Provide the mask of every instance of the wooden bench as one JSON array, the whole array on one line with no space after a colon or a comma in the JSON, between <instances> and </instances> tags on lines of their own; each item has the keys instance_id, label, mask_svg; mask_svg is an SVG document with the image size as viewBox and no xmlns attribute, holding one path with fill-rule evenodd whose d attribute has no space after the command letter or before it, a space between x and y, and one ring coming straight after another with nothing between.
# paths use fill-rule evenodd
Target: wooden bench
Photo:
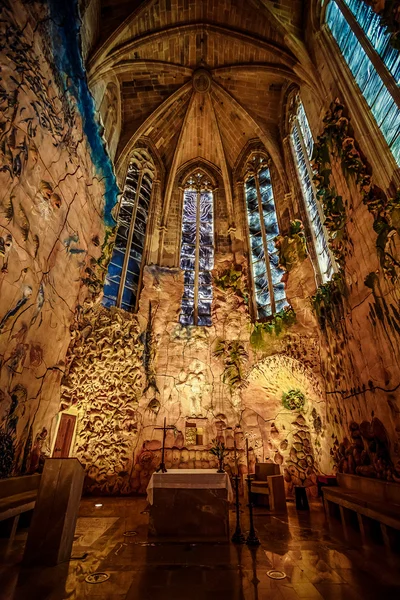
<instances>
[{"instance_id":1,"label":"wooden bench","mask_svg":"<svg viewBox=\"0 0 400 600\"><path fill-rule=\"evenodd\" d=\"M280 512L287 511L285 490L283 477L280 473L279 465L272 463L257 463L255 466L255 474L250 476L252 480L251 483L251 496L256 506L258 504L267 505L271 511L276 511ZM244 480L244 488L247 493L247 482Z\"/></svg>"},{"instance_id":2,"label":"wooden bench","mask_svg":"<svg viewBox=\"0 0 400 600\"><path fill-rule=\"evenodd\" d=\"M8 519L13 519L10 537L10 541L13 539L18 525L19 518L21 514L30 511L34 509L41 477L41 474L34 474L17 477L13 477L4 479L0 479L0 521L4 521Z\"/></svg>"},{"instance_id":3,"label":"wooden bench","mask_svg":"<svg viewBox=\"0 0 400 600\"><path fill-rule=\"evenodd\" d=\"M345 539L349 542L353 532L359 531L363 545L372 542L383 543L389 551L400 550L400 484L387 482L382 480L347 474L337 474L338 487L322 487L325 509L330 529L335 527L335 517L339 517L342 525Z\"/></svg>"}]
</instances>

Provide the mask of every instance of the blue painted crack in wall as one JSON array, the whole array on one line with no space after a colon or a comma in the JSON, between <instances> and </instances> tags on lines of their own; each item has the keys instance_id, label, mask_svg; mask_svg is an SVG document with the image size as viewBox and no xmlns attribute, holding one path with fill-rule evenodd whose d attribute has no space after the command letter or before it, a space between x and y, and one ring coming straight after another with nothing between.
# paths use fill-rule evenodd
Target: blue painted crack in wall
<instances>
[{"instance_id":1,"label":"blue painted crack in wall","mask_svg":"<svg viewBox=\"0 0 400 600\"><path fill-rule=\"evenodd\" d=\"M50 15L49 28L55 65L62 77L66 92L72 95L75 99L82 118L83 127L90 149L91 157L98 177L103 180L105 191L104 219L105 225L113 227L115 223L111 212L116 203L119 192L112 164L105 147L96 113L94 101L89 89L81 51L80 29L81 25L78 4L78 0L47 0Z\"/></svg>"}]
</instances>

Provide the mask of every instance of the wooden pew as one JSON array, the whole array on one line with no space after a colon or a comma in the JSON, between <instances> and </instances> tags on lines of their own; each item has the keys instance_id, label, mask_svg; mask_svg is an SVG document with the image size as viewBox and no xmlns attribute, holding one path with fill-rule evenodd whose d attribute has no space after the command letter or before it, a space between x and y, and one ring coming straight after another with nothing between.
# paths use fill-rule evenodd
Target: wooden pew
<instances>
[{"instance_id":1,"label":"wooden pew","mask_svg":"<svg viewBox=\"0 0 400 600\"><path fill-rule=\"evenodd\" d=\"M12 477L4 479L0 479L0 522L9 519L13 519L10 537L10 542L14 538L20 515L34 509L41 477L41 474L35 474L16 477Z\"/></svg>"},{"instance_id":2,"label":"wooden pew","mask_svg":"<svg viewBox=\"0 0 400 600\"><path fill-rule=\"evenodd\" d=\"M349 541L352 534L352 524L358 525L362 543L366 544L376 541L382 540L388 551L400 550L400 484L387 482L382 480L347 474L337 474L338 487L326 487L322 488L325 509L330 529L335 527L335 513L339 514L345 539Z\"/></svg>"}]
</instances>

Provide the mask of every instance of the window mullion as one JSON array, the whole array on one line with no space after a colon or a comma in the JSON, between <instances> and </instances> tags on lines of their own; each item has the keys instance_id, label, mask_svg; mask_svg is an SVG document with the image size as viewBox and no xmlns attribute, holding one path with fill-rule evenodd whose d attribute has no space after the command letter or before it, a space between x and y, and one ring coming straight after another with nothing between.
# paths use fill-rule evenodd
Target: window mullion
<instances>
[{"instance_id":1,"label":"window mullion","mask_svg":"<svg viewBox=\"0 0 400 600\"><path fill-rule=\"evenodd\" d=\"M264 251L264 257L267 270L268 278L268 284L270 293L271 303L271 313L275 315L276 309L275 300L272 280L272 276L270 264L269 260L268 247L266 235L265 223L264 222L260 188L259 183L259 173L257 173L255 177L256 188L259 214Z\"/></svg>"},{"instance_id":2,"label":"window mullion","mask_svg":"<svg viewBox=\"0 0 400 600\"><path fill-rule=\"evenodd\" d=\"M198 305L199 283L199 265L200 243L200 200L201 192L197 190L196 207L196 238L195 261L195 269L194 292L194 325L198 325Z\"/></svg>"},{"instance_id":3,"label":"window mullion","mask_svg":"<svg viewBox=\"0 0 400 600\"><path fill-rule=\"evenodd\" d=\"M121 307L122 300L125 284L128 265L134 230L139 199L143 176L143 171L141 170L139 175L135 197L132 214L128 236L125 255L122 269L120 283L116 305L117 307Z\"/></svg>"},{"instance_id":4,"label":"window mullion","mask_svg":"<svg viewBox=\"0 0 400 600\"><path fill-rule=\"evenodd\" d=\"M349 8L343 0L334 0L339 7L350 26L360 43L368 57L371 61L377 72L381 78L384 84L392 96L398 107L400 107L400 92L393 77L383 61L368 39L365 33L355 17ZM346 63L348 62L344 59Z\"/></svg>"},{"instance_id":5,"label":"window mullion","mask_svg":"<svg viewBox=\"0 0 400 600\"><path fill-rule=\"evenodd\" d=\"M328 240L328 235L324 226L325 216L320 203L317 197L316 189L313 181L314 173L311 166L300 125L296 116L295 120L301 147L305 158L305 162L308 173L313 194L315 201L315 203L326 240ZM333 271L337 273L337 267L336 262L327 243L327 250L329 254ZM320 279L321 284L323 278L319 262L317 259L318 271L318 279ZM313 237L315 246L316 235L315 234L314 228L309 218L311 233ZM306 213L309 214L306 205Z\"/></svg>"}]
</instances>

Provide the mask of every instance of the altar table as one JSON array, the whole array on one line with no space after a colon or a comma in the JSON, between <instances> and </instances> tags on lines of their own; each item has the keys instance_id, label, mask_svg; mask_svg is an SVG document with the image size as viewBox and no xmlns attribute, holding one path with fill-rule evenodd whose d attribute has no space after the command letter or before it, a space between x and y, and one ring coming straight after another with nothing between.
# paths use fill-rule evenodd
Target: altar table
<instances>
[{"instance_id":1,"label":"altar table","mask_svg":"<svg viewBox=\"0 0 400 600\"><path fill-rule=\"evenodd\" d=\"M229 503L233 501L233 493L228 473L219 473L211 469L176 469L163 473L153 473L147 489L147 498L150 504L149 534L153 536L185 539L190 540L226 541L229 537Z\"/></svg>"}]
</instances>

